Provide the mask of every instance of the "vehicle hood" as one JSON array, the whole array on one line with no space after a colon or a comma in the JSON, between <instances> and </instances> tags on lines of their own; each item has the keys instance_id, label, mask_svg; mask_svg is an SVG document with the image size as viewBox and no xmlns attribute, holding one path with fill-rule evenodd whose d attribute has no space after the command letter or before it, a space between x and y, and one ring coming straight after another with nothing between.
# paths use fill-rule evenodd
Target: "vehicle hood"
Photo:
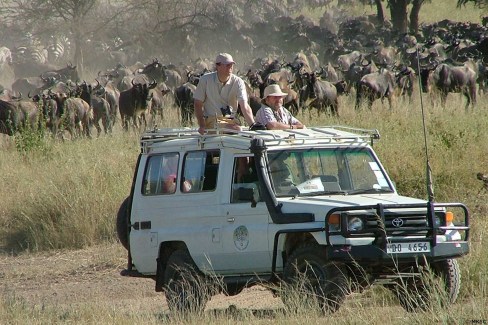
<instances>
[{"instance_id":1,"label":"vehicle hood","mask_svg":"<svg viewBox=\"0 0 488 325\"><path fill-rule=\"evenodd\" d=\"M428 202L425 200L392 194L365 194L363 195L350 195L352 196L342 195L320 196L313 197L279 198L278 200L282 205L282 211L286 213L308 212L313 213L316 215L323 215L330 209L338 207L354 207L364 205L371 205L382 204L386 205L395 204L420 204Z\"/></svg>"}]
</instances>

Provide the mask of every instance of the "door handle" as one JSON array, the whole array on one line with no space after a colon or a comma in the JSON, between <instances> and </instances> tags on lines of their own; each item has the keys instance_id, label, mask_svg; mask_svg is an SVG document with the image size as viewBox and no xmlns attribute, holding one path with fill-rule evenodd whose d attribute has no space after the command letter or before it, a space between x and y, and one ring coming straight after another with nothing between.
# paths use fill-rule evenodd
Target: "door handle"
<instances>
[{"instance_id":1,"label":"door handle","mask_svg":"<svg viewBox=\"0 0 488 325\"><path fill-rule=\"evenodd\" d=\"M233 217L228 217L227 220L229 223L233 223L235 220L235 218Z\"/></svg>"}]
</instances>

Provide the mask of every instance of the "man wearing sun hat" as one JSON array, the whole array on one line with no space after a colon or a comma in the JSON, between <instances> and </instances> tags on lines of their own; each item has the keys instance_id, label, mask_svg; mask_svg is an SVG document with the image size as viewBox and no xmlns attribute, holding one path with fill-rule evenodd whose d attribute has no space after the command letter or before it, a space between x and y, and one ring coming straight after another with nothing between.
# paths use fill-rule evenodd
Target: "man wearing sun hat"
<instances>
[{"instance_id":1,"label":"man wearing sun hat","mask_svg":"<svg viewBox=\"0 0 488 325\"><path fill-rule=\"evenodd\" d=\"M199 127L198 132L202 135L206 129L221 128L228 128L236 130L240 130L239 123L235 116L239 104L243 117L250 126L254 123L254 119L251 108L248 103L248 97L244 81L239 77L232 73L235 63L231 55L227 53L221 53L217 55L215 62L216 66L216 71L202 76L194 93L194 108Z\"/></svg>"},{"instance_id":2,"label":"man wearing sun hat","mask_svg":"<svg viewBox=\"0 0 488 325\"><path fill-rule=\"evenodd\" d=\"M266 87L264 91L264 102L263 104L256 114L256 122L266 126L267 129L301 129L306 127L290 113L287 109L283 107L283 98L288 94L283 92L278 84L271 84Z\"/></svg>"}]
</instances>

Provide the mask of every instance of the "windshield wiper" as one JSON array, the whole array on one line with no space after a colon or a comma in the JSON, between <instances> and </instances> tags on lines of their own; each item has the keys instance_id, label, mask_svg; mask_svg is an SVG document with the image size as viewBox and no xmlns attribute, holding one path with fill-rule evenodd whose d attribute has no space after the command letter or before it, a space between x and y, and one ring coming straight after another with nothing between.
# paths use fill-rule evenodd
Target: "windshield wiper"
<instances>
[{"instance_id":1,"label":"windshield wiper","mask_svg":"<svg viewBox=\"0 0 488 325\"><path fill-rule=\"evenodd\" d=\"M326 190L322 191L305 193L300 193L295 196L300 197L309 197L325 195L332 195L339 194L346 195L347 193L346 191L340 190Z\"/></svg>"},{"instance_id":2,"label":"windshield wiper","mask_svg":"<svg viewBox=\"0 0 488 325\"><path fill-rule=\"evenodd\" d=\"M361 189L351 190L346 192L347 195L361 194L378 193L389 193L393 192L392 190L388 189L369 188L368 188L366 189Z\"/></svg>"}]
</instances>

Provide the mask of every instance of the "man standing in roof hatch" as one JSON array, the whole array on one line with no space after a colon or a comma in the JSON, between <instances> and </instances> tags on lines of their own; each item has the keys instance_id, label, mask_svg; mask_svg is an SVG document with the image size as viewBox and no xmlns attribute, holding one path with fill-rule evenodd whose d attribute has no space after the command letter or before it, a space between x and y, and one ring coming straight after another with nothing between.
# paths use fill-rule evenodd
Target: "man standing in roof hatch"
<instances>
[{"instance_id":1,"label":"man standing in roof hatch","mask_svg":"<svg viewBox=\"0 0 488 325\"><path fill-rule=\"evenodd\" d=\"M227 53L221 53L217 55L215 62L216 66L216 71L202 76L194 93L194 108L199 127L198 132L203 135L206 129L225 128L236 130L242 130L236 117L236 113L239 105L243 116L250 127L254 123L254 119L251 108L248 103L248 97L244 81L239 77L232 73L235 63L231 55Z\"/></svg>"}]
</instances>

